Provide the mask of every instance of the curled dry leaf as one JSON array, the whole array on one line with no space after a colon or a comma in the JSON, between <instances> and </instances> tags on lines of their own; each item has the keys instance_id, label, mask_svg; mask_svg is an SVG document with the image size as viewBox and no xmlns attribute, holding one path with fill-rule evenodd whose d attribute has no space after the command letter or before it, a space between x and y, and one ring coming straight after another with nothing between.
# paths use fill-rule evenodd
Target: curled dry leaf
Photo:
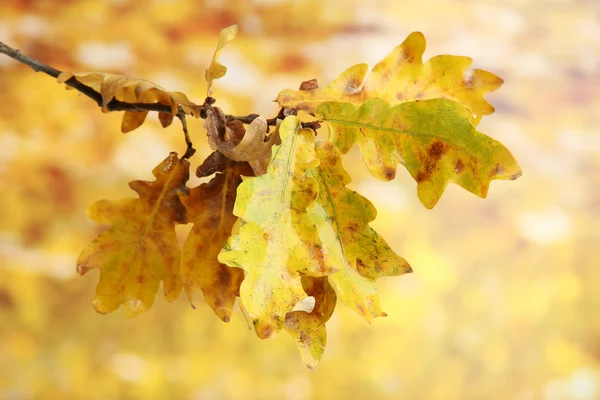
<instances>
[{"instance_id":1,"label":"curled dry leaf","mask_svg":"<svg viewBox=\"0 0 600 400\"><path fill-rule=\"evenodd\" d=\"M163 127L170 125L175 114L176 116L179 106L187 114L198 118L200 114L200 106L190 101L185 94L178 92L170 92L152 82L143 79L133 78L117 74L92 72L80 73L62 72L57 79L59 83L63 83L72 78L100 93L102 97L102 108L104 112L109 112L107 105L112 99L131 104L152 104L157 103L171 107L171 114L164 112L159 113L159 119ZM121 129L123 133L131 131L142 125L148 113L147 109L139 111L125 111Z\"/></svg>"},{"instance_id":2,"label":"curled dry leaf","mask_svg":"<svg viewBox=\"0 0 600 400\"><path fill-rule=\"evenodd\" d=\"M266 170L271 154L271 146L281 143L280 142L278 129L269 134L267 121L264 117L260 116L256 118L246 127L237 120L231 121L226 121L221 110L215 107L214 110L208 110L208 116L205 122L205 128L207 129L209 145L213 150L217 150L231 160L242 162L249 162L253 169L256 175L262 175Z\"/></svg>"},{"instance_id":3,"label":"curled dry leaf","mask_svg":"<svg viewBox=\"0 0 600 400\"><path fill-rule=\"evenodd\" d=\"M217 61L226 45L235 38L238 32L238 25L232 25L221 30L218 43L213 56L210 66L205 71L205 78L208 84L207 92L207 96L211 96L212 90L211 91L213 80L222 78L227 73L227 67L221 64Z\"/></svg>"},{"instance_id":4,"label":"curled dry leaf","mask_svg":"<svg viewBox=\"0 0 600 400\"><path fill-rule=\"evenodd\" d=\"M196 170L196 177L205 177L213 175L216 172L223 172L228 164L228 160L223 154L218 151L214 151L214 152L210 154Z\"/></svg>"}]
</instances>

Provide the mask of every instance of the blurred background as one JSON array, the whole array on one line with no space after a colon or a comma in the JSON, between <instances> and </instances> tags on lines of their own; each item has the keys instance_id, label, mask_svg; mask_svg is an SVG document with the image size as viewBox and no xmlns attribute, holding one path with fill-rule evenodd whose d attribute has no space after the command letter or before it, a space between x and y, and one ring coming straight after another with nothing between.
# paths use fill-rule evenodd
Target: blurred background
<instances>
[{"instance_id":1,"label":"blurred background","mask_svg":"<svg viewBox=\"0 0 600 400\"><path fill-rule=\"evenodd\" d=\"M278 112L273 100L282 88L297 88L301 81L317 77L322 86L355 62L377 63L412 31L423 31L429 43L426 58L443 53L471 56L475 65L504 77L505 86L488 96L498 112L483 119L478 129L506 144L523 167L523 177L514 182L494 181L485 201L451 184L437 207L429 212L417 201L416 184L401 166L396 180L387 184L372 180L355 151L344 160L354 179L351 187L369 197L380 213L373 225L413 267L414 274L379 280L381 303L388 316L369 325L341 304L328 325L328 347L316 373L305 368L290 336L282 334L272 341L259 341L238 310L228 325L220 322L198 296L194 311L184 297L170 305L159 295L151 311L130 321L119 311L102 316L90 306L99 273L77 276L74 263L80 250L102 230L87 218L85 208L98 199L136 196L126 185L132 179L152 179L151 171L172 149L182 154L185 149L179 124L162 130L155 114L139 129L126 135L120 133L120 113L102 114L91 100L56 84L53 80L0 54L0 399L471 399L600 399L600 3L596 0L526 0L320 1L262 0L253 2L173 0L4 0L0 2L0 40L62 70L117 72L149 79L170 90L181 90L199 104L207 93L203 77L221 28L237 22L241 31L219 60L230 68L227 75L213 86L217 104L230 114L260 113L270 117ZM195 168L209 152L201 119L188 122L198 153L192 160Z\"/></svg>"}]
</instances>

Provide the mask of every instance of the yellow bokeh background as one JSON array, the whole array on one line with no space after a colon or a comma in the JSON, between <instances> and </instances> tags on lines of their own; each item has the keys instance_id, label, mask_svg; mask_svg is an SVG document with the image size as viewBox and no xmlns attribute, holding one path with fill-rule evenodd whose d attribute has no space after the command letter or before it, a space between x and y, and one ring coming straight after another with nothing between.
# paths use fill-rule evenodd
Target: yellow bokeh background
<instances>
[{"instance_id":1,"label":"yellow bokeh background","mask_svg":"<svg viewBox=\"0 0 600 400\"><path fill-rule=\"evenodd\" d=\"M369 325L340 304L328 325L328 347L316 372L304 368L292 338L284 334L263 342L248 328L240 310L224 325L197 296L194 311L184 297L170 305L159 295L152 310L138 318L126 319L120 311L100 316L91 307L98 272L78 277L74 264L80 250L101 230L86 217L85 208L97 199L135 196L126 183L134 179L152 179L151 169L173 149L182 154L185 147L178 124L162 130L155 115L134 133L120 134L120 113L102 114L93 102L0 54L0 397L4 399L547 399L600 399L600 3L593 0L519 0L327 1L259 0L252 2L220 0L3 0L0 4L0 40L61 70L118 72L151 80L170 90L180 90L200 104L205 96L204 70L210 61L220 28L237 22L241 33L224 51L220 61L229 67L228 75L214 84L213 95L227 113L241 115L256 112L271 117L279 111L272 101L281 88L296 88L301 81L317 77L322 86L353 63L376 63L415 29L424 33L428 41L427 58L443 53L472 56L475 65L504 77L504 87L488 96L498 112L483 119L478 129L504 143L522 164L523 177L514 182L494 181L487 200L481 200L452 184L433 211L422 208L416 196L416 184L402 168L391 184L372 180L355 151L344 159L355 180L350 186L370 199L380 212L374 226L413 267L414 274L378 281L381 303L388 316ZM210 153L200 119L188 122L197 150L194 166Z\"/></svg>"}]
</instances>

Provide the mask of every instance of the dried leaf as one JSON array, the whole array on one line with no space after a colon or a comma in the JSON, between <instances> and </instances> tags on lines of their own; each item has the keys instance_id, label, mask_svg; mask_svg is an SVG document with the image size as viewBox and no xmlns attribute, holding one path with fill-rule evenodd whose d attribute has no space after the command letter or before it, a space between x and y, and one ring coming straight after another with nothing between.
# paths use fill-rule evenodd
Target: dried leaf
<instances>
[{"instance_id":1,"label":"dried leaf","mask_svg":"<svg viewBox=\"0 0 600 400\"><path fill-rule=\"evenodd\" d=\"M185 208L177 196L177 192L184 189L189 176L189 163L185 160L179 160L176 153L172 153L152 171L157 180L153 182L136 181L130 182L130 187L139 194L139 199L102 200L95 203L88 210L89 216L95 221L101 224L111 224L110 228L89 244L81 253L77 262L77 271L82 275L94 267L100 269L100 278L93 303L98 313L110 313L123 304L125 315L132 317L148 310L152 305L159 286L162 279L165 298L169 301L176 300L181 290L179 271L180 252L174 228L176 223L187 223Z\"/></svg>"},{"instance_id":2,"label":"dried leaf","mask_svg":"<svg viewBox=\"0 0 600 400\"><path fill-rule=\"evenodd\" d=\"M282 107L291 107L304 110L312 114L320 103L330 101L350 102L357 106L371 98L382 98L392 105L417 100L444 98L451 99L463 105L472 112L472 122L477 125L483 116L494 112L494 107L485 100L484 95L497 89L504 83L501 78L489 72L477 69L469 70L473 60L467 57L447 55L434 56L423 65L422 58L426 45L423 33L413 32L384 59L375 66L365 81L368 69L367 64L357 64L348 69L326 87L306 90L282 90L276 100Z\"/></svg>"},{"instance_id":3,"label":"dried leaf","mask_svg":"<svg viewBox=\"0 0 600 400\"><path fill-rule=\"evenodd\" d=\"M219 40L210 65L205 71L205 78L208 84L207 92L207 96L211 96L212 92L212 84L214 79L219 79L225 75L227 71L227 67L221 64L217 61L226 45L235 38L238 32L238 25L232 25L220 31Z\"/></svg>"},{"instance_id":4,"label":"dried leaf","mask_svg":"<svg viewBox=\"0 0 600 400\"><path fill-rule=\"evenodd\" d=\"M194 224L184 244L182 251L181 274L183 286L191 303L197 287L203 291L204 299L220 318L225 322L229 321L236 296L239 296L239 288L244 276L243 271L237 268L231 268L218 262L217 257L223 244L230 235L233 225L237 219L233 214L233 209L236 198L236 189L242 180L242 176L252 176L252 171L247 163L236 163L230 162L224 172L218 174L209 182L191 189L188 195L180 195L180 199L186 207L189 221Z\"/></svg>"},{"instance_id":5,"label":"dried leaf","mask_svg":"<svg viewBox=\"0 0 600 400\"><path fill-rule=\"evenodd\" d=\"M230 121L226 121L224 116L221 110L215 107L214 110L207 110L207 118L204 125L207 130L209 144L213 150L217 150L230 159L236 161L248 161L257 175L261 175L266 171L265 169L271 156L271 149L274 144L280 143L278 128L269 134L267 121L264 117L259 116L250 123L247 128L238 120Z\"/></svg>"},{"instance_id":6,"label":"dried leaf","mask_svg":"<svg viewBox=\"0 0 600 400\"><path fill-rule=\"evenodd\" d=\"M171 123L173 116L177 114L179 106L187 114L198 118L200 114L200 107L189 100L183 93L167 91L155 83L142 79L129 77L117 74L92 72L86 73L79 73L63 72L57 78L58 82L62 83L74 77L79 82L92 88L101 94L103 111L108 112L107 104L113 99L130 104L152 104L157 103L171 107L170 120L167 113L158 113L161 124L166 127ZM147 111L126 111L122 123L122 132L126 133L138 127L144 122Z\"/></svg>"},{"instance_id":7,"label":"dried leaf","mask_svg":"<svg viewBox=\"0 0 600 400\"><path fill-rule=\"evenodd\" d=\"M204 177L212 175L216 172L222 172L228 167L229 161L223 154L218 151L214 151L214 152L210 154L196 170L196 177Z\"/></svg>"},{"instance_id":8,"label":"dried leaf","mask_svg":"<svg viewBox=\"0 0 600 400\"><path fill-rule=\"evenodd\" d=\"M487 197L490 181L494 179L515 179L521 175L521 169L509 150L495 140L477 131L470 121L471 113L465 108L452 100L442 99L410 102L392 106L380 99L370 99L358 109L351 103L330 102L321 104L316 111L317 116L325 119L332 128L332 138L342 153L347 153L355 142L360 147L364 162L374 176L384 181L394 179L397 164L402 163L418 183L418 196L425 208L434 208L450 181L483 198Z\"/></svg>"}]
</instances>

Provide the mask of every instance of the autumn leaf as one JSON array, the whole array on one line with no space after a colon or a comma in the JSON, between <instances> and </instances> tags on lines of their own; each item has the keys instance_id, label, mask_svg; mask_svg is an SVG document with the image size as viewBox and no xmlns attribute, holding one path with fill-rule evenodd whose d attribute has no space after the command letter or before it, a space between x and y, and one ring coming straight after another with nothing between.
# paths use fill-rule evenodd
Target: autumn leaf
<instances>
[{"instance_id":1,"label":"autumn leaf","mask_svg":"<svg viewBox=\"0 0 600 400\"><path fill-rule=\"evenodd\" d=\"M371 98L381 98L394 105L409 101L442 98L452 99L472 111L472 121L476 126L484 115L494 113L494 107L483 98L487 93L498 89L504 83L501 78L489 72L478 69L469 69L473 61L469 57L446 55L436 56L423 63L422 59L426 44L423 34L419 32L413 32L385 58L374 67L365 81L368 70L367 64L358 64L349 68L324 88L315 88L304 90L282 90L276 100L281 106L302 109L312 114L320 103L330 101L350 102L357 106Z\"/></svg>"},{"instance_id":2,"label":"autumn leaf","mask_svg":"<svg viewBox=\"0 0 600 400\"><path fill-rule=\"evenodd\" d=\"M239 120L227 121L222 111L218 107L211 109L207 110L207 117L204 125L207 130L208 141L211 148L221 153L231 160L244 162L249 162L254 171L257 176L264 174L271 156L271 149L274 144L279 144L280 140L277 126L273 132L269 132L267 121L263 116L258 116L246 127Z\"/></svg>"},{"instance_id":3,"label":"autumn leaf","mask_svg":"<svg viewBox=\"0 0 600 400\"><path fill-rule=\"evenodd\" d=\"M301 280L303 288L307 294L313 298L315 302L312 311L308 312L302 311L292 311L287 314L285 320L285 330L293 336L300 351L303 360L307 367L314 370L321 358L324 352L326 344L326 329L325 324L329 319L333 313L336 303L336 292L329 283L327 277L314 278L316 277L303 276Z\"/></svg>"},{"instance_id":4,"label":"autumn leaf","mask_svg":"<svg viewBox=\"0 0 600 400\"><path fill-rule=\"evenodd\" d=\"M171 107L171 113L159 112L159 119L163 127L169 126L173 118L178 112L179 106L187 114L196 117L200 117L200 107L189 100L186 95L180 92L169 92L153 82L137 78L132 78L117 74L92 72L80 73L62 72L57 79L60 84L74 77L79 82L94 89L101 94L103 111L108 112L107 104L113 99L130 104L150 104L157 103ZM148 110L141 111L125 111L122 122L121 130L124 134L141 126L147 117Z\"/></svg>"},{"instance_id":5,"label":"autumn leaf","mask_svg":"<svg viewBox=\"0 0 600 400\"><path fill-rule=\"evenodd\" d=\"M223 29L222 29L219 35L219 39L210 65L205 71L205 78L208 84L207 92L207 96L211 96L212 90L211 91L213 80L222 78L227 73L227 67L219 63L218 60L225 46L234 39L238 32L238 25L232 25Z\"/></svg>"},{"instance_id":6,"label":"autumn leaf","mask_svg":"<svg viewBox=\"0 0 600 400\"><path fill-rule=\"evenodd\" d=\"M340 153L332 142L317 142L316 153L321 165L308 173L319 182L319 195L314 205L309 208L309 212L315 220L326 219L333 224L338 239L333 245L340 247L340 252L332 251L331 254L339 254L343 257L335 261L340 269L329 276L329 280L341 301L369 321L375 317L385 315L379 305L374 282L382 276L395 276L412 272L411 266L393 251L379 234L368 225L376 218L376 210L371 202L356 192L346 187L352 180L343 167Z\"/></svg>"},{"instance_id":7,"label":"autumn leaf","mask_svg":"<svg viewBox=\"0 0 600 400\"><path fill-rule=\"evenodd\" d=\"M182 284L191 303L194 292L198 287L203 291L204 299L219 317L225 322L229 321L236 296L239 296L239 288L244 276L243 271L238 268L232 268L218 262L217 257L223 244L230 235L233 226L237 219L233 214L233 209L236 198L236 189L242 180L242 176L251 176L253 172L247 163L229 163L222 173L218 173L211 181L191 189L188 195L180 192L180 198L187 210L188 220L194 224L185 242L182 250L181 271Z\"/></svg>"},{"instance_id":8,"label":"autumn leaf","mask_svg":"<svg viewBox=\"0 0 600 400\"><path fill-rule=\"evenodd\" d=\"M290 116L285 119L280 128L282 144L274 148L272 158L266 174L259 177L247 178L238 188L234 214L240 218L237 229L225 244L219 256L219 261L232 267L242 268L246 274L240 289L240 301L260 338L272 337L283 328L286 313L290 312L296 304L307 297L300 280L300 275L321 276L330 274L336 270L331 261L341 256L329 254L327 245L336 241L336 234L332 226L325 220L314 221L305 209L316 200L318 193L318 183L314 178L307 176L307 171L319 165L314 148L314 130L299 129L300 121L296 116Z\"/></svg>"},{"instance_id":9,"label":"autumn leaf","mask_svg":"<svg viewBox=\"0 0 600 400\"><path fill-rule=\"evenodd\" d=\"M425 208L434 208L450 181L483 198L487 196L490 181L494 179L515 179L521 175L521 169L509 150L495 140L477 131L471 122L471 113L458 103L447 99L437 99L404 103L394 106L381 99L370 99L357 109L352 103L329 102L321 104L316 111L317 116L326 120L332 128L332 139L344 154L356 143L360 147L364 162L375 177L387 181L394 179L397 164L402 163L418 183L417 194Z\"/></svg>"},{"instance_id":10,"label":"autumn leaf","mask_svg":"<svg viewBox=\"0 0 600 400\"><path fill-rule=\"evenodd\" d=\"M185 160L179 160L176 153L172 153L152 171L156 178L154 182L136 181L130 182L130 187L139 194L139 199L101 200L93 204L88 211L89 216L98 223L112 226L89 244L81 253L77 261L77 271L82 275L94 267L100 269L100 278L93 304L98 313L110 313L123 304L125 315L132 317L148 310L152 305L159 286L162 280L165 298L169 301L176 300L181 290L181 283L179 275L180 252L174 228L176 223L187 223L185 208L177 196L178 191L185 190L185 184L189 176L189 163Z\"/></svg>"}]
</instances>

